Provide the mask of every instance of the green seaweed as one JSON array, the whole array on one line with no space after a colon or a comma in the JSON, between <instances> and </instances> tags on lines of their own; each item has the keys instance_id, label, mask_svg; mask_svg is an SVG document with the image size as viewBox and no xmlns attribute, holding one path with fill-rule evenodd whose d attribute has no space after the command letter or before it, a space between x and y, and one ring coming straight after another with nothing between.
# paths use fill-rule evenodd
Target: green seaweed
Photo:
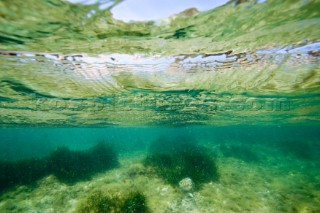
<instances>
[{"instance_id":1,"label":"green seaweed","mask_svg":"<svg viewBox=\"0 0 320 213\"><path fill-rule=\"evenodd\" d=\"M118 207L119 205L119 200L116 200L116 199L109 196L105 195L100 191L94 191L94 192L90 194L86 200L86 202L82 203L78 212L85 213L89 212L92 213L98 213L115 212L119 212L120 208Z\"/></svg>"},{"instance_id":2,"label":"green seaweed","mask_svg":"<svg viewBox=\"0 0 320 213\"><path fill-rule=\"evenodd\" d=\"M219 178L219 174L213 157L209 154L207 150L200 146L195 143L192 139L185 137L180 137L173 140L163 138L156 141L151 145L151 152L144 161L144 165L154 168L156 174L160 176L170 184L174 186L178 186L179 181L187 177L191 178L195 184L195 189L200 189L203 184L212 181L217 181Z\"/></svg>"},{"instance_id":3,"label":"green seaweed","mask_svg":"<svg viewBox=\"0 0 320 213\"><path fill-rule=\"evenodd\" d=\"M103 143L100 143L92 148L86 151L71 151L65 147L61 147L51 154L48 162L50 171L57 176L57 178L65 182L75 182L79 180L87 179L95 173L110 169L115 167L118 165L117 156L115 152L111 146Z\"/></svg>"},{"instance_id":4,"label":"green seaweed","mask_svg":"<svg viewBox=\"0 0 320 213\"><path fill-rule=\"evenodd\" d=\"M142 193L138 192L132 192L124 201L122 208L122 213L146 213L150 212L146 204L146 198Z\"/></svg>"},{"instance_id":5,"label":"green seaweed","mask_svg":"<svg viewBox=\"0 0 320 213\"><path fill-rule=\"evenodd\" d=\"M136 191L130 192L126 197L121 197L113 195L99 191L93 191L87 198L85 202L81 203L78 207L78 213L88 213L86 212L94 213L103 213L107 212L120 213L146 213L151 212L147 206L146 201L146 197L141 193Z\"/></svg>"},{"instance_id":6,"label":"green seaweed","mask_svg":"<svg viewBox=\"0 0 320 213\"><path fill-rule=\"evenodd\" d=\"M260 159L258 155L250 148L246 147L242 145L225 145L227 144L220 146L220 150L225 157L233 157L241 160L245 162L251 163L255 163L260 161Z\"/></svg>"},{"instance_id":7,"label":"green seaweed","mask_svg":"<svg viewBox=\"0 0 320 213\"><path fill-rule=\"evenodd\" d=\"M0 161L0 192L4 191L9 188L19 185L32 184L39 179L49 174L48 167L47 169L46 159L41 159L31 158L33 159L28 159L11 162L9 161Z\"/></svg>"},{"instance_id":8,"label":"green seaweed","mask_svg":"<svg viewBox=\"0 0 320 213\"><path fill-rule=\"evenodd\" d=\"M60 147L52 153L49 156L37 159L28 159L10 162L11 161L0 161L0 192L15 186L23 184L31 184L47 175L52 174L56 176L61 181L68 183L74 183L78 181L89 179L94 174L114 168L118 165L118 160L117 155L111 145L104 143L99 143L90 149L83 151L72 151L65 147Z\"/></svg>"},{"instance_id":9,"label":"green seaweed","mask_svg":"<svg viewBox=\"0 0 320 213\"><path fill-rule=\"evenodd\" d=\"M319 161L320 159L320 143L317 141L308 141L290 140L286 140L279 142L276 146L283 152L287 154L289 153L290 154L296 158L302 160L315 160Z\"/></svg>"}]
</instances>

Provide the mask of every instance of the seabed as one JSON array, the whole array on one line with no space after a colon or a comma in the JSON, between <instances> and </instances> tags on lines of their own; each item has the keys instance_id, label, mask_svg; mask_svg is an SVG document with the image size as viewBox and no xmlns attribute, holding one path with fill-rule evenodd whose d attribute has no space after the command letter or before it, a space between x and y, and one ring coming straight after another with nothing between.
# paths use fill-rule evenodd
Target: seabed
<instances>
[{"instance_id":1,"label":"seabed","mask_svg":"<svg viewBox=\"0 0 320 213\"><path fill-rule=\"evenodd\" d=\"M120 166L114 169L94 175L91 180L78 182L74 184L62 183L52 175L46 177L40 180L33 186L20 186L8 191L1 196L0 212L82 212L81 207L91 193L99 192L119 197L131 191L137 191L146 196L146 204L151 212L219 212L258 212L262 213L277 212L320 212L320 174L319 170L320 162L307 159L299 159L291 153L283 155L284 150L257 144L250 148L241 148L245 154L237 154L233 155L231 151L239 148L238 143L231 142L207 147L216 153L216 162L220 176L219 180L204 184L199 191L185 192L177 186L169 185L151 169L143 165L143 159L147 156L147 152L136 152L119 155Z\"/></svg>"}]
</instances>

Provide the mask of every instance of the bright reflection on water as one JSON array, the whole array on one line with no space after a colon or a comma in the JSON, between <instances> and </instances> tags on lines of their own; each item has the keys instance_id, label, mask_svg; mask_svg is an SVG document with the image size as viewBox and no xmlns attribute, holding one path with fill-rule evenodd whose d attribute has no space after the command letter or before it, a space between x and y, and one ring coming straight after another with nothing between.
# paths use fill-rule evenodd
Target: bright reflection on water
<instances>
[{"instance_id":1,"label":"bright reflection on water","mask_svg":"<svg viewBox=\"0 0 320 213\"><path fill-rule=\"evenodd\" d=\"M0 212L98 212L133 213L238 212L320 212L320 137L319 124L320 114L320 0L243 0L219 1L89 0L21 0L0 0Z\"/></svg>"}]
</instances>

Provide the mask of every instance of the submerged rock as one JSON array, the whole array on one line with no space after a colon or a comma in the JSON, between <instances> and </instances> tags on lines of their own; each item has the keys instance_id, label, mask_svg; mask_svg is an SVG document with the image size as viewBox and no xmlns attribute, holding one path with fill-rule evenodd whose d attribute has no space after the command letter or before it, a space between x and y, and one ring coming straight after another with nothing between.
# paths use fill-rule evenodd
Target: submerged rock
<instances>
[{"instance_id":1,"label":"submerged rock","mask_svg":"<svg viewBox=\"0 0 320 213\"><path fill-rule=\"evenodd\" d=\"M192 180L190 179L192 178L187 178L189 177L182 179L179 183L179 185L180 189L181 189L186 192L188 192L192 191L192 190L194 186L194 184Z\"/></svg>"}]
</instances>

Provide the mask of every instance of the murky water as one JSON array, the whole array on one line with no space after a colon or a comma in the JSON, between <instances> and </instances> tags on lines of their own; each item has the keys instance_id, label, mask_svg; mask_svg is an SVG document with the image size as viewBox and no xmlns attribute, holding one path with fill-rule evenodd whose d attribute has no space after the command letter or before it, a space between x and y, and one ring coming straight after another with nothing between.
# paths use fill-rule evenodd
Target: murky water
<instances>
[{"instance_id":1,"label":"murky water","mask_svg":"<svg viewBox=\"0 0 320 213\"><path fill-rule=\"evenodd\" d=\"M121 1L103 1L99 4L83 5L57 0L35 1L4 1L0 2L0 155L0 212L318 212L320 204L320 125L319 121L320 87L320 33L320 1L275 1L234 1L214 9L201 12L191 9L162 20L127 23L113 18L110 11Z\"/></svg>"}]
</instances>

